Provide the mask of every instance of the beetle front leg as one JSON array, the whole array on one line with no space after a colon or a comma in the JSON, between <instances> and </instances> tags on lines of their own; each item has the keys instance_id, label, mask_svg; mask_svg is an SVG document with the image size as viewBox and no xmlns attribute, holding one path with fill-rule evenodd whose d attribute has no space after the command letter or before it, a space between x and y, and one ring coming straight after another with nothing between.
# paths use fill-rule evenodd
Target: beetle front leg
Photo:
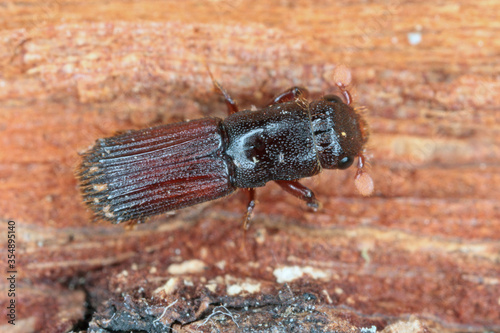
<instances>
[{"instance_id":1,"label":"beetle front leg","mask_svg":"<svg viewBox=\"0 0 500 333\"><path fill-rule=\"evenodd\" d=\"M316 198L313 191L308 188L297 181L276 180L275 182L284 190L289 193L302 200L306 202L308 206L312 208L316 211L319 208L320 204Z\"/></svg>"},{"instance_id":2,"label":"beetle front leg","mask_svg":"<svg viewBox=\"0 0 500 333\"><path fill-rule=\"evenodd\" d=\"M309 93L307 89L302 87L294 86L276 96L268 103L268 105L272 105L286 102L294 100L298 98L303 98L307 99L309 95Z\"/></svg>"}]
</instances>

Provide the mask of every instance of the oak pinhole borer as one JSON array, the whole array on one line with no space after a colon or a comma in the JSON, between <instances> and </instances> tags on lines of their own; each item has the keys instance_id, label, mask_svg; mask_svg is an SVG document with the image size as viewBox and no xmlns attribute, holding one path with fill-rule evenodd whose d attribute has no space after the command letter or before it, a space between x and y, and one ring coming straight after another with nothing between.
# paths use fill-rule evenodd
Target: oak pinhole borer
<instances>
[{"instance_id":1,"label":"oak pinhole borer","mask_svg":"<svg viewBox=\"0 0 500 333\"><path fill-rule=\"evenodd\" d=\"M338 66L334 74L334 81L345 100L335 95L326 95L322 98L308 101L308 90L298 87L290 88L277 96L265 107L255 111L247 110L239 111L237 104L223 88L213 79L214 85L224 95L229 114L227 118L206 118L132 131L99 140L83 157L78 173L83 198L98 218L116 223L143 218L226 196L240 188L247 190L248 198L246 217L247 223L255 206L255 188L263 186L270 181L274 181L282 188L305 202L315 210L319 203L311 190L299 183L298 179L317 175L324 169L347 169L358 157L358 167L355 184L361 194L370 195L373 191L373 183L370 176L364 171L364 148L368 138L367 124L362 116L351 104L352 98L346 87L350 82L350 72L343 66Z\"/></svg>"}]
</instances>

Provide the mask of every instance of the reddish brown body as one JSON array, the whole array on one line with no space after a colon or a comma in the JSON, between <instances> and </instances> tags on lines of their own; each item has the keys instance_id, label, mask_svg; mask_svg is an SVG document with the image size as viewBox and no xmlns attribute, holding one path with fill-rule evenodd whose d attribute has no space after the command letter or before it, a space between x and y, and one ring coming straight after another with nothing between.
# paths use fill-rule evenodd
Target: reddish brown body
<instances>
[{"instance_id":1,"label":"reddish brown body","mask_svg":"<svg viewBox=\"0 0 500 333\"><path fill-rule=\"evenodd\" d=\"M229 172L226 162L222 157L224 145L220 125L222 120L215 118L207 118L152 128L137 131L133 131L106 139L100 139L93 149L88 152L82 165L82 170L88 170L81 175L81 182L84 196L90 201L96 214L105 219L118 222L139 218L181 208L198 203L215 199L227 195L236 189L229 181Z\"/></svg>"}]
</instances>

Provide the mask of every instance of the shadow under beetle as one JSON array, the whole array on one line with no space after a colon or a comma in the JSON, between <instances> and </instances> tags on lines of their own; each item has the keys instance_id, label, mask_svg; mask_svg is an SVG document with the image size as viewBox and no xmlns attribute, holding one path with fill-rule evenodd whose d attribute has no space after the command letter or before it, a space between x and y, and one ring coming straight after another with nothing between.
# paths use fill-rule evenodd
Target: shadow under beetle
<instances>
[{"instance_id":1,"label":"shadow under beetle","mask_svg":"<svg viewBox=\"0 0 500 333\"><path fill-rule=\"evenodd\" d=\"M245 227L255 206L255 188L263 186L270 181L274 181L286 191L306 202L308 206L317 209L319 204L313 192L296 180L318 174L324 169L347 169L358 156L358 169L354 183L362 195L370 195L373 191L373 183L369 175L364 172L365 159L363 153L368 137L367 125L361 114L351 106L351 96L346 87L350 82L350 73L345 66L338 66L334 74L334 79L345 100L335 95L327 95L320 99L307 101L308 93L304 88L294 87L276 96L267 107L254 111L249 110L239 111L236 103L214 79L214 84L223 95L230 115L225 119L207 118L131 131L97 141L93 148L84 154L78 174L83 198L98 218L117 223L130 220L135 220L226 196L239 188L247 189L248 201Z\"/></svg>"}]
</instances>

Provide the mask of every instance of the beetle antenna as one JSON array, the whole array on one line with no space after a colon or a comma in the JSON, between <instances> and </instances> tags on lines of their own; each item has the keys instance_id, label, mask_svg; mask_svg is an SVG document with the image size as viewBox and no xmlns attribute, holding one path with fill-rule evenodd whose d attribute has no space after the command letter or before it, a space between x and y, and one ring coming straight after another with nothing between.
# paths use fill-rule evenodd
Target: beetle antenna
<instances>
[{"instance_id":1,"label":"beetle antenna","mask_svg":"<svg viewBox=\"0 0 500 333\"><path fill-rule=\"evenodd\" d=\"M336 67L333 74L333 79L335 83L335 84L339 89L344 97L347 105L351 105L352 101L352 97L347 88L351 82L352 80L352 76L350 70L343 64Z\"/></svg>"},{"instance_id":2,"label":"beetle antenna","mask_svg":"<svg viewBox=\"0 0 500 333\"><path fill-rule=\"evenodd\" d=\"M364 170L365 162L365 157L362 152L358 156L358 168L355 177L355 185L358 191L364 196L368 196L372 194L374 190L374 185L373 180L369 174Z\"/></svg>"}]
</instances>

